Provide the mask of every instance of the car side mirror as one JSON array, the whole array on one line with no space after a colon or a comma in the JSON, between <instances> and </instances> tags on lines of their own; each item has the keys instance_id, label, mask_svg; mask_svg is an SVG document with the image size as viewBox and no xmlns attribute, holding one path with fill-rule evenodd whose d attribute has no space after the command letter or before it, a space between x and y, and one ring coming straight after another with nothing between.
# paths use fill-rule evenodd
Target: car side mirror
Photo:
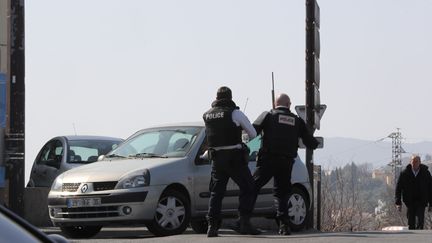
<instances>
[{"instance_id":1,"label":"car side mirror","mask_svg":"<svg viewBox=\"0 0 432 243\"><path fill-rule=\"evenodd\" d=\"M105 155L100 155L97 160L97 161L101 161L105 159Z\"/></svg>"}]
</instances>

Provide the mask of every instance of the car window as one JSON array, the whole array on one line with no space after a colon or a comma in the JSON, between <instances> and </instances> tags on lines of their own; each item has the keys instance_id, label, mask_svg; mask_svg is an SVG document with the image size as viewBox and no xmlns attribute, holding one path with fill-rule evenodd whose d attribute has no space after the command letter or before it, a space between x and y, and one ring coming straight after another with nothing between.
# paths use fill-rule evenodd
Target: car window
<instances>
[{"instance_id":1,"label":"car window","mask_svg":"<svg viewBox=\"0 0 432 243\"><path fill-rule=\"evenodd\" d=\"M165 128L144 130L136 134L108 154L108 155L112 154L127 157L135 156L152 157L181 157L185 156L195 142L201 128L197 127L173 127L171 128Z\"/></svg>"},{"instance_id":2,"label":"car window","mask_svg":"<svg viewBox=\"0 0 432 243\"><path fill-rule=\"evenodd\" d=\"M67 162L70 163L89 163L97 161L98 157L102 155L106 154L118 145L121 141L97 140L69 140L69 146Z\"/></svg>"},{"instance_id":3,"label":"car window","mask_svg":"<svg viewBox=\"0 0 432 243\"><path fill-rule=\"evenodd\" d=\"M42 148L41 156L40 154L40 156L36 163L40 165L44 165L51 166L57 168L61 167L60 166L63 154L63 146L60 140L53 140L49 142Z\"/></svg>"}]
</instances>

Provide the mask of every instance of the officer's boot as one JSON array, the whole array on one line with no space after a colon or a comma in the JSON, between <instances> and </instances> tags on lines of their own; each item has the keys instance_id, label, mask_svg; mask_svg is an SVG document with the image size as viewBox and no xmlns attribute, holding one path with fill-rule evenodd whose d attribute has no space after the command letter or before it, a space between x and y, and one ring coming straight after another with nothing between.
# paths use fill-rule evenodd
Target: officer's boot
<instances>
[{"instance_id":1,"label":"officer's boot","mask_svg":"<svg viewBox=\"0 0 432 243\"><path fill-rule=\"evenodd\" d=\"M279 220L279 232L278 230L279 235L290 235L291 233L291 231L289 225L289 220L285 217L280 217Z\"/></svg>"},{"instance_id":2,"label":"officer's boot","mask_svg":"<svg viewBox=\"0 0 432 243\"><path fill-rule=\"evenodd\" d=\"M238 232L242 234L255 235L261 234L261 231L251 225L250 218L250 216L240 216L239 220L238 221L239 230L238 231L236 230Z\"/></svg>"},{"instance_id":3,"label":"officer's boot","mask_svg":"<svg viewBox=\"0 0 432 243\"><path fill-rule=\"evenodd\" d=\"M208 217L207 218L208 224L207 237L217 237L218 235L218 229L220 226L220 221L214 218Z\"/></svg>"}]
</instances>

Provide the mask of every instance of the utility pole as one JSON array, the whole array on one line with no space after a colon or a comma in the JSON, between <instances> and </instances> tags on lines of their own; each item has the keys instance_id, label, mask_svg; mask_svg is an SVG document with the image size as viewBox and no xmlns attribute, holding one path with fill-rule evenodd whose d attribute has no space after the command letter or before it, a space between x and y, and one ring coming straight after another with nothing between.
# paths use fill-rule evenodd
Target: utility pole
<instances>
[{"instance_id":1,"label":"utility pole","mask_svg":"<svg viewBox=\"0 0 432 243\"><path fill-rule=\"evenodd\" d=\"M320 128L320 118L319 114L320 110L320 95L319 91L320 79L319 63L320 49L320 38L319 34L320 20L320 9L316 0L306 0L306 124L311 131ZM314 198L314 173L313 154L313 150L306 148L306 166L308 170L312 191L311 203L312 207L309 212L309 218L307 219L307 228L313 228L314 224L314 209L315 205Z\"/></svg>"},{"instance_id":2,"label":"utility pole","mask_svg":"<svg viewBox=\"0 0 432 243\"><path fill-rule=\"evenodd\" d=\"M402 165L402 152L404 152L404 151L401 145L402 136L400 130L400 128L397 128L397 131L392 133L387 137L392 138L392 161L389 165L393 167L392 169L393 171L394 185L396 185L398 177L400 173L400 169Z\"/></svg>"},{"instance_id":3,"label":"utility pole","mask_svg":"<svg viewBox=\"0 0 432 243\"><path fill-rule=\"evenodd\" d=\"M7 177L9 181L9 207L17 214L23 216L24 210L24 164L25 166L24 158L25 144L24 140L25 128L25 60L24 44L25 42L24 35L24 0L10 0L10 18L9 16L10 36L9 42L10 56L9 77L7 85L7 115L5 141L5 156L7 171Z\"/></svg>"},{"instance_id":4,"label":"utility pole","mask_svg":"<svg viewBox=\"0 0 432 243\"><path fill-rule=\"evenodd\" d=\"M8 53L8 40L9 34L8 29L8 19L10 6L9 5L9 0L0 0L0 204L4 205L7 199L6 194L7 194L6 187L6 174L5 157L4 159L5 151L5 146L4 142L6 123L6 103L7 85L8 61L9 60Z\"/></svg>"}]
</instances>

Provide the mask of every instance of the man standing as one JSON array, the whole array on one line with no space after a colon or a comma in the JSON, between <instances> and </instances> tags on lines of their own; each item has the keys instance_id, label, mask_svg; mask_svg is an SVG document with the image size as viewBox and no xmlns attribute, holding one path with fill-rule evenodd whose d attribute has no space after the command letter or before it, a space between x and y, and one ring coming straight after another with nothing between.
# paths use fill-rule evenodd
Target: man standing
<instances>
[{"instance_id":1,"label":"man standing","mask_svg":"<svg viewBox=\"0 0 432 243\"><path fill-rule=\"evenodd\" d=\"M304 144L309 148L314 149L318 147L318 142L307 128L304 121L290 111L290 98L285 94L280 94L275 101L275 108L268 112L263 112L256 120L253 124L258 134L262 132L262 138L261 147L258 154L257 166L253 176L255 181L256 189L254 199L255 202L260 189L274 176L274 193L277 212L276 216L279 221L279 234L284 235L289 235L290 233L288 214L288 201L291 190L291 175L293 164L297 155L299 138L302 138Z\"/></svg>"},{"instance_id":2,"label":"man standing","mask_svg":"<svg viewBox=\"0 0 432 243\"><path fill-rule=\"evenodd\" d=\"M427 166L422 164L419 155L415 155L411 157L410 163L401 173L398 179L395 192L395 204L399 211L401 211L401 197L407 208L407 214L409 229L423 229L424 223L424 212L427 205L429 202L429 211L431 210L432 202L432 178Z\"/></svg>"},{"instance_id":3,"label":"man standing","mask_svg":"<svg viewBox=\"0 0 432 243\"><path fill-rule=\"evenodd\" d=\"M209 155L212 162L211 180L209 185L210 195L208 214L207 213L208 226L207 237L218 237L218 229L221 222L221 207L227 184L230 177L240 188L239 202L239 225L238 231L243 234L258 234L261 232L250 225L250 217L253 210L253 200L254 182L250 171L248 167L248 162L244 155L244 149L242 143L242 128L249 135L250 139L256 137L256 132L247 117L239 109L232 100L232 95L231 90L227 87L223 86L218 89L216 99L212 104L212 108L203 114L203 118L205 122L207 140L209 148Z\"/></svg>"}]
</instances>

